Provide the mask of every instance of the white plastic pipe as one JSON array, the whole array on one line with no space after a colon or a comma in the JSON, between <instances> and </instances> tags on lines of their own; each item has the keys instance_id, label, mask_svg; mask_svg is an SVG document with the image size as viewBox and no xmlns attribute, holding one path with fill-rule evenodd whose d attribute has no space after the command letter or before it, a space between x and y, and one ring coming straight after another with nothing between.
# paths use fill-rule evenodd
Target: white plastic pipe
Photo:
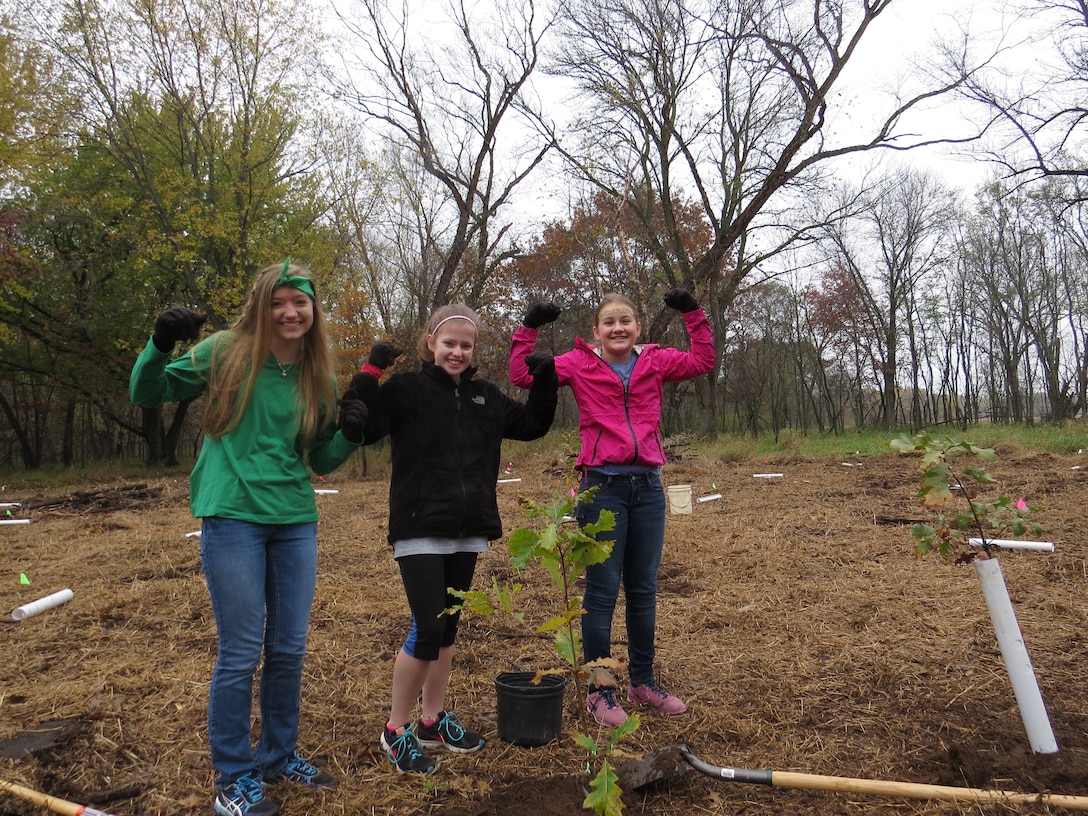
<instances>
[{"instance_id":1,"label":"white plastic pipe","mask_svg":"<svg viewBox=\"0 0 1088 816\"><path fill-rule=\"evenodd\" d=\"M315 489L314 491L316 495L333 495L339 493L339 489Z\"/></svg>"},{"instance_id":2,"label":"white plastic pipe","mask_svg":"<svg viewBox=\"0 0 1088 816\"><path fill-rule=\"evenodd\" d=\"M717 493L699 497L697 500L698 503L703 503L718 500L723 497L721 493Z\"/></svg>"},{"instance_id":3,"label":"white plastic pipe","mask_svg":"<svg viewBox=\"0 0 1088 816\"><path fill-rule=\"evenodd\" d=\"M758 473L753 475L754 478L773 478L782 477L784 473Z\"/></svg>"},{"instance_id":4,"label":"white plastic pipe","mask_svg":"<svg viewBox=\"0 0 1088 816\"><path fill-rule=\"evenodd\" d=\"M996 539L987 539L985 543L1007 549L1020 549L1053 552L1056 546L1050 542L1042 542ZM980 538L968 538L969 543L974 546L983 546L983 540Z\"/></svg>"},{"instance_id":5,"label":"white plastic pipe","mask_svg":"<svg viewBox=\"0 0 1088 816\"><path fill-rule=\"evenodd\" d=\"M64 589L35 601L19 606L12 611L11 615L14 620L19 621L36 615L65 603L72 599L73 593L71 589Z\"/></svg>"},{"instance_id":6,"label":"white plastic pipe","mask_svg":"<svg viewBox=\"0 0 1088 816\"><path fill-rule=\"evenodd\" d=\"M28 524L32 521L29 519L0 519L0 525L11 525Z\"/></svg>"},{"instance_id":7,"label":"white plastic pipe","mask_svg":"<svg viewBox=\"0 0 1088 816\"><path fill-rule=\"evenodd\" d=\"M1059 751L1030 659L1005 584L998 559L991 557L974 561L1002 655L1021 714L1032 750L1037 754L1051 754Z\"/></svg>"}]
</instances>

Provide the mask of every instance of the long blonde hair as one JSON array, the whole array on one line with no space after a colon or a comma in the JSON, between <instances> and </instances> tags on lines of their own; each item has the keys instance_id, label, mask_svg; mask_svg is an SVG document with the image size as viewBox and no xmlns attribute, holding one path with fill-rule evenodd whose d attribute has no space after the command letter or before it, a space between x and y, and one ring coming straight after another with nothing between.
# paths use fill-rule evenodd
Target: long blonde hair
<instances>
[{"instance_id":1,"label":"long blonde hair","mask_svg":"<svg viewBox=\"0 0 1088 816\"><path fill-rule=\"evenodd\" d=\"M259 273L240 316L232 328L214 335L208 393L203 420L203 430L209 437L216 438L229 432L237 426L250 401L257 373L267 361L273 337L271 310L272 295L280 282L283 264L266 267ZM296 431L304 447L315 439L337 402L333 379L333 361L326 321L319 300L313 299L313 324L302 339L299 367L298 420ZM308 270L292 264L285 270L288 276L311 277Z\"/></svg>"}]
</instances>

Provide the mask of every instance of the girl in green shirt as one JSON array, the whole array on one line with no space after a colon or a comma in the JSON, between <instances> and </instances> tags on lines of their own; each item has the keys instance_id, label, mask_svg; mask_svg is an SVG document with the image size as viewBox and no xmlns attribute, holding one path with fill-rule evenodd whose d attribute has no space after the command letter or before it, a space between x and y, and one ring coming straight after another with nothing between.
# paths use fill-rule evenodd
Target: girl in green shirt
<instances>
[{"instance_id":1,"label":"girl in green shirt","mask_svg":"<svg viewBox=\"0 0 1088 816\"><path fill-rule=\"evenodd\" d=\"M214 811L222 816L276 816L279 806L262 792L265 785L289 781L311 787L332 787L336 778L300 758L297 751L302 670L317 568L317 509L309 472L325 474L344 462L361 443L367 412L361 400L341 400L339 422L336 415L336 385L325 319L308 273L288 261L260 272L240 318L231 329L213 334L176 359L170 360L177 340L195 340L206 317L184 308L170 308L158 317L152 339L140 355L130 376L130 397L137 406L152 408L200 395L204 395L203 443L190 479L192 514L202 519L201 560L218 632L217 656L210 689L208 717L211 759L217 775ZM255 674L263 655L259 700L261 727L255 750L251 743L251 704Z\"/></svg>"}]
</instances>

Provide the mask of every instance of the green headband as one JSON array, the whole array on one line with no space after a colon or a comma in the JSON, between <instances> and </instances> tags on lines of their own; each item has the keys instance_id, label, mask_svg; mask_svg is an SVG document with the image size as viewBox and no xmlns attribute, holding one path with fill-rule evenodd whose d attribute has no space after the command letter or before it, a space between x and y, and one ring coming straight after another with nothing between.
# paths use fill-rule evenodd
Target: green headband
<instances>
[{"instance_id":1,"label":"green headband","mask_svg":"<svg viewBox=\"0 0 1088 816\"><path fill-rule=\"evenodd\" d=\"M300 290L316 300L316 295L312 280L304 276L288 276L286 274L291 262L291 258L287 257L280 272L280 277L279 281L273 289L275 291L284 286L288 286Z\"/></svg>"}]
</instances>

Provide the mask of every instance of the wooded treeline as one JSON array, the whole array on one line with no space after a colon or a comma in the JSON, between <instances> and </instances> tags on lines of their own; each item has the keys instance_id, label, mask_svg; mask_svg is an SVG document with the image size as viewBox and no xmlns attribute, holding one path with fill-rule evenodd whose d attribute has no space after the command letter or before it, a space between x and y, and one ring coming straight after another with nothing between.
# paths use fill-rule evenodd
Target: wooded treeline
<instances>
[{"instance_id":1,"label":"wooded treeline","mask_svg":"<svg viewBox=\"0 0 1088 816\"><path fill-rule=\"evenodd\" d=\"M941 41L912 43L920 60L877 107L856 108L857 52L908 0L567 0L469 4L250 0L0 0L0 468L32 468L121 456L169 464L196 444L197 410L137 411L127 402L127 373L161 309L182 304L208 313L210 330L230 326L256 270L289 256L313 269L332 321L345 382L374 340L386 338L410 349L425 317L437 305L463 299L485 315L482 373L504 384L507 339L529 303L550 298L565 309L540 342L558 352L589 331L600 294L618 289L639 303L645 341L684 344L682 323L661 301L669 287L688 286L706 308L715 330L719 363L713 375L670 389L665 433L841 431L849 427L1069 419L1083 412L1088 395L1088 233L1080 184L1086 172L1078 104L1087 79L1077 44L1088 30L1088 13L1078 6L1033 0L1004 41L1031 36L1036 67L1009 80L1001 49L949 17ZM910 163L911 150L943 145L991 163L990 182L965 191ZM953 98L974 123L919 135L913 114ZM561 422L573 423L573 406L564 403Z\"/></svg>"}]
</instances>

